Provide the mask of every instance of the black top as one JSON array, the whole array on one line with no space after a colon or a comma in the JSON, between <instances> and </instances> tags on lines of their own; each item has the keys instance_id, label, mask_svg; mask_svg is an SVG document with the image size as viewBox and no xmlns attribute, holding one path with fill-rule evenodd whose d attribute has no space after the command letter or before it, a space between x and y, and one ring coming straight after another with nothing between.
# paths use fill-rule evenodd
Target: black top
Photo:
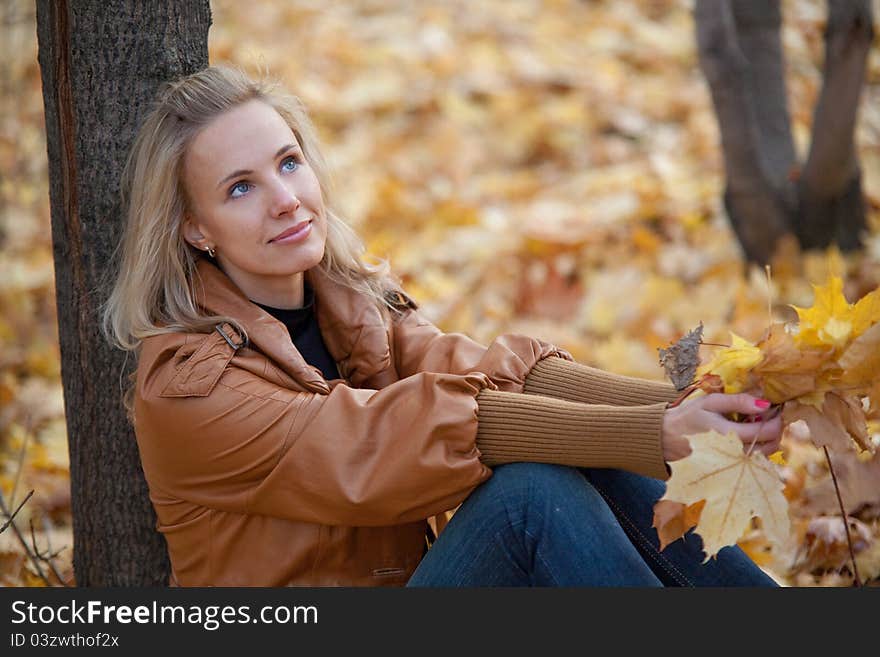
<instances>
[{"instance_id":1,"label":"black top","mask_svg":"<svg viewBox=\"0 0 880 657\"><path fill-rule=\"evenodd\" d=\"M315 304L314 292L308 283L304 281L304 304L301 308L291 309L280 309L253 302L284 324L287 328L293 343L307 363L320 369L326 380L341 378L339 374L334 360L330 354L322 338L314 309Z\"/></svg>"}]
</instances>

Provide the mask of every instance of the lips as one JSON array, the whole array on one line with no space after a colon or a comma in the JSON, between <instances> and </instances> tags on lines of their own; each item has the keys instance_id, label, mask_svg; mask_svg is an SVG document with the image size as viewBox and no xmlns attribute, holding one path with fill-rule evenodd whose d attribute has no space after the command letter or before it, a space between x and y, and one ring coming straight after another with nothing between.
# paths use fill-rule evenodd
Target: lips
<instances>
[{"instance_id":1,"label":"lips","mask_svg":"<svg viewBox=\"0 0 880 657\"><path fill-rule=\"evenodd\" d=\"M275 242L292 236L305 230L311 222L311 220L306 220L298 223L272 238L269 242Z\"/></svg>"}]
</instances>

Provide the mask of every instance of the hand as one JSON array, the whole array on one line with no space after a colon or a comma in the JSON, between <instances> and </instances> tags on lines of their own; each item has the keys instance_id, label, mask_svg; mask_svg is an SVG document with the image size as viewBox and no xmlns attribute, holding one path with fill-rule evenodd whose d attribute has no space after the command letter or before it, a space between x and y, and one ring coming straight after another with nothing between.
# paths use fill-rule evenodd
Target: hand
<instances>
[{"instance_id":1,"label":"hand","mask_svg":"<svg viewBox=\"0 0 880 657\"><path fill-rule=\"evenodd\" d=\"M702 397L687 399L681 404L667 410L663 420L662 433L662 443L664 458L667 462L683 458L691 453L690 445L684 436L711 430L724 434L732 431L738 435L746 452L753 448L768 456L778 450L782 432L782 423L778 408L769 407L769 403L745 393L733 394L714 393ZM735 411L746 418L741 422L731 421L724 416Z\"/></svg>"}]
</instances>

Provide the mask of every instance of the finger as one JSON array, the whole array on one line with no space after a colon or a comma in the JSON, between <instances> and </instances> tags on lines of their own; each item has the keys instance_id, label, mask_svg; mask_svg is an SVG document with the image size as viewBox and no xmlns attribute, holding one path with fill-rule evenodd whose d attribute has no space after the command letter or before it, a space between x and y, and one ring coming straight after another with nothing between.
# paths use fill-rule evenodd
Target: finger
<instances>
[{"instance_id":1,"label":"finger","mask_svg":"<svg viewBox=\"0 0 880 657\"><path fill-rule=\"evenodd\" d=\"M771 455L779 451L779 443L775 441L756 445L754 449L769 457Z\"/></svg>"},{"instance_id":2,"label":"finger","mask_svg":"<svg viewBox=\"0 0 880 657\"><path fill-rule=\"evenodd\" d=\"M778 416L768 421L759 423L740 423L724 420L725 427L725 431L732 431L736 433L743 442L749 444L753 442L758 443L762 443L776 440L781 434L782 429L781 416Z\"/></svg>"},{"instance_id":3,"label":"finger","mask_svg":"<svg viewBox=\"0 0 880 657\"><path fill-rule=\"evenodd\" d=\"M760 447L760 449L766 453L771 453L779 450L782 438L782 434L781 421L778 429L774 426L768 426L766 430L760 433L755 445Z\"/></svg>"},{"instance_id":4,"label":"finger","mask_svg":"<svg viewBox=\"0 0 880 657\"><path fill-rule=\"evenodd\" d=\"M782 418L781 415L755 425L758 433L758 442L771 442L779 440L781 438L782 428Z\"/></svg>"},{"instance_id":5,"label":"finger","mask_svg":"<svg viewBox=\"0 0 880 657\"><path fill-rule=\"evenodd\" d=\"M749 422L765 422L771 420L781 413L781 406L771 406L767 411L757 414L745 417L742 421Z\"/></svg>"},{"instance_id":6,"label":"finger","mask_svg":"<svg viewBox=\"0 0 880 657\"><path fill-rule=\"evenodd\" d=\"M782 440L782 430L771 427L761 432L757 424L743 424L739 422L732 422L725 420L730 430L742 441L743 451L748 454L754 451L758 451L767 456L779 451L779 446ZM774 436L775 433L779 434Z\"/></svg>"},{"instance_id":7,"label":"finger","mask_svg":"<svg viewBox=\"0 0 880 657\"><path fill-rule=\"evenodd\" d=\"M765 416L751 416L758 419L748 419L744 421L749 424L765 438L768 436L781 436L782 428L782 417L777 413L770 417Z\"/></svg>"},{"instance_id":8,"label":"finger","mask_svg":"<svg viewBox=\"0 0 880 657\"><path fill-rule=\"evenodd\" d=\"M703 408L710 411L721 413L729 413L736 412L744 414L757 414L766 412L771 406L770 402L753 396L746 393L728 394L722 393L713 393L704 397Z\"/></svg>"},{"instance_id":9,"label":"finger","mask_svg":"<svg viewBox=\"0 0 880 657\"><path fill-rule=\"evenodd\" d=\"M759 431L761 436L770 436L770 440L777 441L781 440L783 428L782 419L782 414L778 414L766 420L759 425Z\"/></svg>"}]
</instances>

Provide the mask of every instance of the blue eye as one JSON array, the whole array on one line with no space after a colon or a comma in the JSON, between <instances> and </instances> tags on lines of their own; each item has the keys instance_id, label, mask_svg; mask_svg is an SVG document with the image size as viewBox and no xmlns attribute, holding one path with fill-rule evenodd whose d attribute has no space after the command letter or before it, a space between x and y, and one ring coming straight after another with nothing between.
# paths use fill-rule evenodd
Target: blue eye
<instances>
[{"instance_id":1,"label":"blue eye","mask_svg":"<svg viewBox=\"0 0 880 657\"><path fill-rule=\"evenodd\" d=\"M248 192L250 188L249 184L243 181L236 183L230 187L229 194L231 198L238 198Z\"/></svg>"},{"instance_id":2,"label":"blue eye","mask_svg":"<svg viewBox=\"0 0 880 657\"><path fill-rule=\"evenodd\" d=\"M282 170L288 172L293 172L299 167L299 163L294 156L288 156L282 160L281 167Z\"/></svg>"}]
</instances>

